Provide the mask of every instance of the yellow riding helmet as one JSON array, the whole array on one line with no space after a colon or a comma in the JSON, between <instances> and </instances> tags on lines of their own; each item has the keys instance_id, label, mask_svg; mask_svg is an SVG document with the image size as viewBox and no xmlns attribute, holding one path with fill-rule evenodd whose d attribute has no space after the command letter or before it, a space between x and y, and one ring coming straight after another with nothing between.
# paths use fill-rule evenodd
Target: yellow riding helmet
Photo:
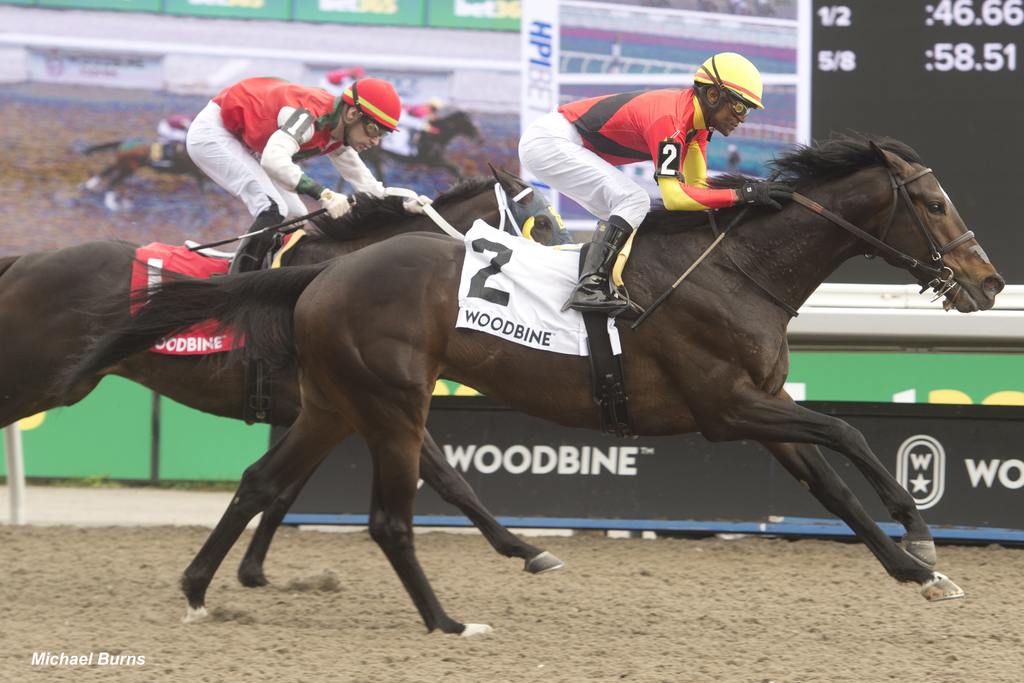
<instances>
[{"instance_id":1,"label":"yellow riding helmet","mask_svg":"<svg viewBox=\"0 0 1024 683\"><path fill-rule=\"evenodd\" d=\"M715 85L725 88L752 107L759 109L765 109L762 102L763 86L761 75L753 63L741 55L733 52L722 52L707 59L694 75L694 82L698 84Z\"/></svg>"}]
</instances>

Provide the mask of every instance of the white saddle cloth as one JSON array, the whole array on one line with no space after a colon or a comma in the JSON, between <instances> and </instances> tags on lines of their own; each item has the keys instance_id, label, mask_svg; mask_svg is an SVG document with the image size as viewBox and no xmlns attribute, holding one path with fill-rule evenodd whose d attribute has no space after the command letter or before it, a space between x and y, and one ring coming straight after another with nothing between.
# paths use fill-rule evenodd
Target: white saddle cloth
<instances>
[{"instance_id":1,"label":"white saddle cloth","mask_svg":"<svg viewBox=\"0 0 1024 683\"><path fill-rule=\"evenodd\" d=\"M560 311L578 281L579 245L550 248L496 229L478 219L465 236L466 252L459 288L459 312L456 327L484 332L532 348L572 355L588 355L587 335L582 315L574 310ZM621 347L617 328L609 318L608 327L613 353L621 354Z\"/></svg>"}]
</instances>

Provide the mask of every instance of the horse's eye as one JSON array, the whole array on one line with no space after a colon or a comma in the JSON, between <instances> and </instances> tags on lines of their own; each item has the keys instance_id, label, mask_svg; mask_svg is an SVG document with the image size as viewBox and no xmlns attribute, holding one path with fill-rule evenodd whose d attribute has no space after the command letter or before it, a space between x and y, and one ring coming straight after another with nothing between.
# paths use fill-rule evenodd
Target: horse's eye
<instances>
[{"instance_id":1,"label":"horse's eye","mask_svg":"<svg viewBox=\"0 0 1024 683\"><path fill-rule=\"evenodd\" d=\"M927 208L930 213L938 215L944 215L946 212L946 205L942 202L937 201L927 202Z\"/></svg>"}]
</instances>

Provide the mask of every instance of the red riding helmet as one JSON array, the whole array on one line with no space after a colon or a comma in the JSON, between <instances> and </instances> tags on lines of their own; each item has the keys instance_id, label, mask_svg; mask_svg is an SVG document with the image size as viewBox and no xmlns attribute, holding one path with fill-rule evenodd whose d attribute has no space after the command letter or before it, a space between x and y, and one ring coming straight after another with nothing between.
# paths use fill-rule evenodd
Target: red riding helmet
<instances>
[{"instance_id":1,"label":"red riding helmet","mask_svg":"<svg viewBox=\"0 0 1024 683\"><path fill-rule=\"evenodd\" d=\"M166 119L168 125L172 128L182 130L187 130L191 123L191 119L185 115L179 114L173 114Z\"/></svg>"},{"instance_id":2,"label":"red riding helmet","mask_svg":"<svg viewBox=\"0 0 1024 683\"><path fill-rule=\"evenodd\" d=\"M359 65L354 67L342 68L335 69L326 73L325 76L326 80L334 85L339 85L347 79L355 79L362 78L365 74L365 69Z\"/></svg>"},{"instance_id":3,"label":"red riding helmet","mask_svg":"<svg viewBox=\"0 0 1024 683\"><path fill-rule=\"evenodd\" d=\"M402 111L402 106L400 98L392 84L385 80L374 78L365 78L356 81L345 89L341 97L345 103L353 106L388 130L396 130Z\"/></svg>"}]
</instances>

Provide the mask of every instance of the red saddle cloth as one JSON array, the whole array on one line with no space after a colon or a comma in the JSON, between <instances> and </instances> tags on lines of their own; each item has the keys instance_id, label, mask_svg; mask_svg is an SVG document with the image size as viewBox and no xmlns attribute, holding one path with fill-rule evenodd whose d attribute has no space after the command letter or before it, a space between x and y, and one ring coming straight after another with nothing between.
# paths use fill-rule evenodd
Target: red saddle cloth
<instances>
[{"instance_id":1,"label":"red saddle cloth","mask_svg":"<svg viewBox=\"0 0 1024 683\"><path fill-rule=\"evenodd\" d=\"M131 291L136 291L150 288L161 276L160 271L164 270L199 278L206 278L227 272L229 267L227 259L206 256L182 246L168 245L154 242L137 249L131 275ZM221 334L216 334L217 322L211 320L192 327L177 335L163 340L151 348L152 352L170 355L203 355L229 351L241 345L229 331ZM142 305L137 304L132 307L132 314Z\"/></svg>"}]
</instances>

